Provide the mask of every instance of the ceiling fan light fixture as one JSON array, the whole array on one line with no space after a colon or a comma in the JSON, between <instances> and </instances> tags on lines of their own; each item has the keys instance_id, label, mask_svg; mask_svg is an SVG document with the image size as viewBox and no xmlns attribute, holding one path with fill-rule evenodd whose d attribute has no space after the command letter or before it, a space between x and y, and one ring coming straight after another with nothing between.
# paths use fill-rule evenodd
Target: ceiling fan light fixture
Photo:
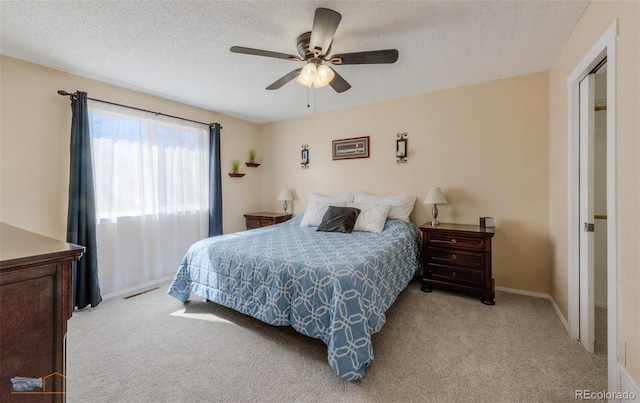
<instances>
[{"instance_id":1,"label":"ceiling fan light fixture","mask_svg":"<svg viewBox=\"0 0 640 403\"><path fill-rule=\"evenodd\" d=\"M314 82L315 88L320 88L326 86L334 79L335 75L334 71L329 67L325 65L321 65L317 67L317 76Z\"/></svg>"},{"instance_id":2,"label":"ceiling fan light fixture","mask_svg":"<svg viewBox=\"0 0 640 403\"><path fill-rule=\"evenodd\" d=\"M296 81L301 84L309 88L313 85L318 73L317 66L313 63L307 63L303 68L298 77Z\"/></svg>"},{"instance_id":3,"label":"ceiling fan light fixture","mask_svg":"<svg viewBox=\"0 0 640 403\"><path fill-rule=\"evenodd\" d=\"M335 33L342 18L341 14L336 11L330 9L319 7L315 12L312 30L299 35L296 41L299 56L276 52L239 46L231 46L230 51L236 53L275 58L306 63L304 67L294 69L266 87L266 90L277 90L294 79L300 84L308 88L319 88L330 85L338 94L348 90L352 87L344 78L330 67L322 64L341 65L382 64L395 63L398 59L398 49L389 49L348 53L331 55L331 49Z\"/></svg>"}]
</instances>

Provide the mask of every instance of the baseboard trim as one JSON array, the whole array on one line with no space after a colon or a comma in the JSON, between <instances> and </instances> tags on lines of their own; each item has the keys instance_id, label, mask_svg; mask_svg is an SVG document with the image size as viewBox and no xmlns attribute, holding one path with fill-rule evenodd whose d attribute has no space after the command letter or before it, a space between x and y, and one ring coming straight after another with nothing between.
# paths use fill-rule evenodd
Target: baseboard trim
<instances>
[{"instance_id":1,"label":"baseboard trim","mask_svg":"<svg viewBox=\"0 0 640 403\"><path fill-rule=\"evenodd\" d=\"M517 294L525 295L540 298L548 299L551 297L547 294L541 293L524 290L516 289L505 287L496 286L495 289L498 291L502 291Z\"/></svg>"},{"instance_id":2,"label":"baseboard trim","mask_svg":"<svg viewBox=\"0 0 640 403\"><path fill-rule=\"evenodd\" d=\"M541 298L549 300L557 315L562 324L567 332L569 331L568 324L554 300L549 294L535 292L523 290L504 287L495 287L496 291L501 291L518 294L530 296L538 298Z\"/></svg>"},{"instance_id":3,"label":"baseboard trim","mask_svg":"<svg viewBox=\"0 0 640 403\"><path fill-rule=\"evenodd\" d=\"M568 334L569 332L569 328L567 320L565 319L555 301L551 296L549 296L549 300L553 307L559 319L567 332Z\"/></svg>"}]
</instances>

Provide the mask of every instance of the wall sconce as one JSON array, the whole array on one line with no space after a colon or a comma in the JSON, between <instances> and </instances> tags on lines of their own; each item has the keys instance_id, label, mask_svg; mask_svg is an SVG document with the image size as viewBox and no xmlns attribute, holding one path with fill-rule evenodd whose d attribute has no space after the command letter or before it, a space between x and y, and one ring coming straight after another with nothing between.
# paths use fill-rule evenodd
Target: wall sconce
<instances>
[{"instance_id":1,"label":"wall sconce","mask_svg":"<svg viewBox=\"0 0 640 403\"><path fill-rule=\"evenodd\" d=\"M309 145L306 144L302 145L301 155L301 159L300 163L302 168L304 169L308 168L309 160L309 151L308 146Z\"/></svg>"},{"instance_id":2,"label":"wall sconce","mask_svg":"<svg viewBox=\"0 0 640 403\"><path fill-rule=\"evenodd\" d=\"M408 150L407 148L408 144L407 133L405 132L403 133L398 133L396 143L396 155L398 164L407 162L407 156Z\"/></svg>"}]
</instances>

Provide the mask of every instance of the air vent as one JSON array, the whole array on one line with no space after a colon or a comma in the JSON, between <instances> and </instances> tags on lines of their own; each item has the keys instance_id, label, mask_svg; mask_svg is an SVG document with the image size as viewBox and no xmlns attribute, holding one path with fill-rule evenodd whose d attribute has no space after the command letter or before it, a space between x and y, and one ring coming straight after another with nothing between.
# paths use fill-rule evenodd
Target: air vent
<instances>
[{"instance_id":1,"label":"air vent","mask_svg":"<svg viewBox=\"0 0 640 403\"><path fill-rule=\"evenodd\" d=\"M640 403L640 390L638 387L620 364L617 365L618 371L618 391L619 395L614 397L616 402L635 402Z\"/></svg>"},{"instance_id":2,"label":"air vent","mask_svg":"<svg viewBox=\"0 0 640 403\"><path fill-rule=\"evenodd\" d=\"M156 287L152 288L139 292L136 293L125 297L122 299L129 299L155 290L159 288L160 287Z\"/></svg>"}]
</instances>

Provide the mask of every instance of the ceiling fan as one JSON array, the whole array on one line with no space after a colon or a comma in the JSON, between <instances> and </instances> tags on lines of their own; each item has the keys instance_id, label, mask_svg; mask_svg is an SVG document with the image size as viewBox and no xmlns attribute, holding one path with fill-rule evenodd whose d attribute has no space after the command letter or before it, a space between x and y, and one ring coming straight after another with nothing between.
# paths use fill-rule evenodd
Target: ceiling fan
<instances>
[{"instance_id":1,"label":"ceiling fan","mask_svg":"<svg viewBox=\"0 0 640 403\"><path fill-rule=\"evenodd\" d=\"M294 79L299 83L309 88L318 88L329 85L338 93L344 92L351 88L350 84L333 69L327 65L379 64L392 63L396 62L398 58L398 50L394 49L337 54L329 56L334 35L342 17L340 13L326 8L316 8L312 30L301 34L297 39L297 48L299 56L251 48L236 46L230 48L230 52L276 58L306 63L304 67L293 70L265 88L271 90L278 89Z\"/></svg>"}]
</instances>

